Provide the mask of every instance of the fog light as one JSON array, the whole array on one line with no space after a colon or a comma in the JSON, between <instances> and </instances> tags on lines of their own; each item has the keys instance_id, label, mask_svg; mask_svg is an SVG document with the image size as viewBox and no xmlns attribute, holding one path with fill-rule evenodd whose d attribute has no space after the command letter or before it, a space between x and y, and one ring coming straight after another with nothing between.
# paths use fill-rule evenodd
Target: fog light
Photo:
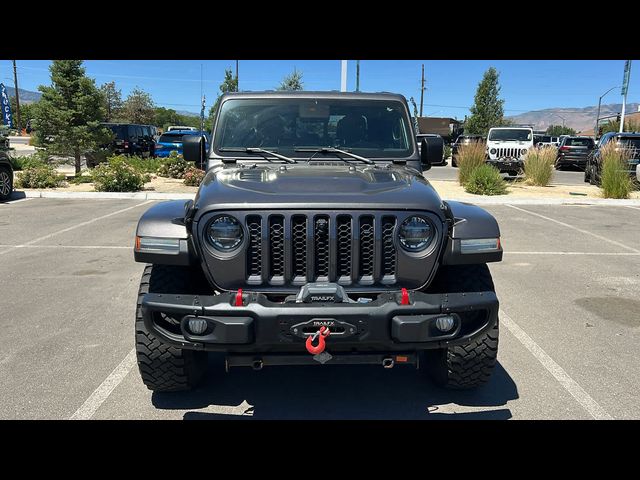
<instances>
[{"instance_id":1,"label":"fog light","mask_svg":"<svg viewBox=\"0 0 640 480\"><path fill-rule=\"evenodd\" d=\"M196 335L200 335L200 334L204 333L207 328L207 324L206 320L201 319L197 318L192 318L194 319L189 319L188 323L188 327L191 332Z\"/></svg>"},{"instance_id":2,"label":"fog light","mask_svg":"<svg viewBox=\"0 0 640 480\"><path fill-rule=\"evenodd\" d=\"M436 319L436 326L439 330L443 332L447 332L451 330L454 326L455 324L455 320L453 316L444 316Z\"/></svg>"}]
</instances>

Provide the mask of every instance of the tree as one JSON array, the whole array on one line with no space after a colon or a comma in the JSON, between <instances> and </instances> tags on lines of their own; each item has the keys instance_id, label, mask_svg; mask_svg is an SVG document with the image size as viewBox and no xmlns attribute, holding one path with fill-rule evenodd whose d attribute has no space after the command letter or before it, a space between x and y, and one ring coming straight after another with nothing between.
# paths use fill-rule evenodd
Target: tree
<instances>
[{"instance_id":1,"label":"tree","mask_svg":"<svg viewBox=\"0 0 640 480\"><path fill-rule=\"evenodd\" d=\"M36 103L29 103L21 102L20 107L22 128L26 127L28 121L33 119L33 107ZM11 96L9 100L10 100L10 106L14 123L14 127L17 128L17 117L16 110L17 108L15 96Z\"/></svg>"},{"instance_id":2,"label":"tree","mask_svg":"<svg viewBox=\"0 0 640 480\"><path fill-rule=\"evenodd\" d=\"M225 69L224 81L220 84L219 89L221 93L232 92L238 92L238 78L233 76L233 73L231 69ZM208 122L208 124L212 125L220 102L220 95L219 93L214 104L209 110L209 114L208 119L205 123L205 126Z\"/></svg>"},{"instance_id":3,"label":"tree","mask_svg":"<svg viewBox=\"0 0 640 480\"><path fill-rule=\"evenodd\" d=\"M303 90L303 84L302 79L303 73L298 71L294 68L292 73L284 77L279 86L276 90L287 91L296 91Z\"/></svg>"},{"instance_id":4,"label":"tree","mask_svg":"<svg viewBox=\"0 0 640 480\"><path fill-rule=\"evenodd\" d=\"M128 96L123 105L122 112L122 116L127 122L139 124L150 124L154 121L155 107L150 95L137 87Z\"/></svg>"},{"instance_id":5,"label":"tree","mask_svg":"<svg viewBox=\"0 0 640 480\"><path fill-rule=\"evenodd\" d=\"M576 135L576 131L572 128L559 125L550 125L547 129L545 133L551 136L557 137L561 135Z\"/></svg>"},{"instance_id":6,"label":"tree","mask_svg":"<svg viewBox=\"0 0 640 480\"><path fill-rule=\"evenodd\" d=\"M606 123L599 126L599 136L605 133L612 132L619 132L620 126L620 118L614 120L610 120ZM640 122L635 122L632 120L625 119L625 122L623 132L629 132L640 131Z\"/></svg>"},{"instance_id":7,"label":"tree","mask_svg":"<svg viewBox=\"0 0 640 480\"><path fill-rule=\"evenodd\" d=\"M121 94L121 90L116 88L115 82L114 81L103 84L100 88L104 98L106 113L105 119L108 123L118 116L123 106Z\"/></svg>"},{"instance_id":8,"label":"tree","mask_svg":"<svg viewBox=\"0 0 640 480\"><path fill-rule=\"evenodd\" d=\"M81 173L81 154L109 141L111 132L99 124L105 117L104 99L93 79L87 78L81 60L55 60L50 67L52 86L39 86L42 97L33 107L36 141L50 153L74 156L76 176Z\"/></svg>"},{"instance_id":9,"label":"tree","mask_svg":"<svg viewBox=\"0 0 640 480\"><path fill-rule=\"evenodd\" d=\"M490 67L484 74L475 94L474 104L470 109L471 115L465 124L465 133L486 136L490 128L502 126L504 122L504 112L503 108L504 100L497 98L500 92L499 79L499 74L494 67Z\"/></svg>"}]
</instances>

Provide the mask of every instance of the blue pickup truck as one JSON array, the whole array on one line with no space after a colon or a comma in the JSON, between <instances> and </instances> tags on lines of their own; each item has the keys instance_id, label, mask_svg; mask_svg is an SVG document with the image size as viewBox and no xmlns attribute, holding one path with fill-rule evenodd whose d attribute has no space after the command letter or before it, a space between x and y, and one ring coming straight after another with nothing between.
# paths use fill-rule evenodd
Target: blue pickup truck
<instances>
[{"instance_id":1,"label":"blue pickup truck","mask_svg":"<svg viewBox=\"0 0 640 480\"><path fill-rule=\"evenodd\" d=\"M171 130L161 135L157 142L155 144L155 157L168 157L171 151L177 151L178 154L182 154L182 144L184 136L204 136L206 140L205 141L206 148L208 152L210 138L208 133L197 130Z\"/></svg>"}]
</instances>

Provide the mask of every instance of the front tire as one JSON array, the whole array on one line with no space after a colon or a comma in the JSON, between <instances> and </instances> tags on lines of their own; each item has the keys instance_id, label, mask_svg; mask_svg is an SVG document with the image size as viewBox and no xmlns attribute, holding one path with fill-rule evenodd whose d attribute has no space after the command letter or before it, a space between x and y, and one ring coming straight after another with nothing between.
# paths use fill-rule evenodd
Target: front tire
<instances>
[{"instance_id":1,"label":"front tire","mask_svg":"<svg viewBox=\"0 0 640 480\"><path fill-rule=\"evenodd\" d=\"M188 289L194 285L193 277L200 278L187 268L162 265L147 265L144 270L140 284L136 312L135 327L137 363L143 382L150 390L161 392L183 391L192 389L198 384L206 372L207 364L207 352L182 349L162 343L159 339L146 329L141 312L141 304L143 296L147 293L179 293L184 292L199 293ZM168 316L163 316L163 321L175 325L180 321ZM202 289L202 284L194 286Z\"/></svg>"},{"instance_id":2,"label":"front tire","mask_svg":"<svg viewBox=\"0 0 640 480\"><path fill-rule=\"evenodd\" d=\"M13 191L13 173L10 168L4 166L0 166L0 201L7 200L11 195Z\"/></svg>"},{"instance_id":3,"label":"front tire","mask_svg":"<svg viewBox=\"0 0 640 480\"><path fill-rule=\"evenodd\" d=\"M486 383L490 378L497 360L499 331L498 322L496 325L468 344L424 351L420 355L419 362L421 371L430 377L433 382L442 387L453 389L472 389ZM487 264L482 265L468 265L441 267L429 290L434 293L486 291L496 291Z\"/></svg>"}]
</instances>

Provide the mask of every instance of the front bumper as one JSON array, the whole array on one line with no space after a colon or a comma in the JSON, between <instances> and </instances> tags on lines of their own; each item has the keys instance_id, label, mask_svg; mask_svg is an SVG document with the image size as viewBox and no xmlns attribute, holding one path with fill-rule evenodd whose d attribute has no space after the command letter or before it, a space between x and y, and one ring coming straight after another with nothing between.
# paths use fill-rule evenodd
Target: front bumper
<instances>
[{"instance_id":1,"label":"front bumper","mask_svg":"<svg viewBox=\"0 0 640 480\"><path fill-rule=\"evenodd\" d=\"M332 331L327 340L327 350L332 353L408 352L468 343L495 325L498 315L498 299L493 291L478 292L435 294L409 292L410 304L402 305L400 292L383 293L369 303L272 303L265 295L253 292L243 294L242 306L235 306L236 294L230 292L211 296L160 294L148 294L143 297L141 309L145 327L163 342L184 349L225 352L229 354L256 353L306 353L304 341L324 324ZM444 333L436 327L436 319L445 316L453 316L455 326ZM197 335L190 331L190 320L206 321L206 330ZM165 314L180 324L172 325L163 320Z\"/></svg>"},{"instance_id":2,"label":"front bumper","mask_svg":"<svg viewBox=\"0 0 640 480\"><path fill-rule=\"evenodd\" d=\"M524 168L524 163L522 159L511 157L501 157L497 158L487 158L486 162L496 168L501 172L521 172Z\"/></svg>"}]
</instances>

